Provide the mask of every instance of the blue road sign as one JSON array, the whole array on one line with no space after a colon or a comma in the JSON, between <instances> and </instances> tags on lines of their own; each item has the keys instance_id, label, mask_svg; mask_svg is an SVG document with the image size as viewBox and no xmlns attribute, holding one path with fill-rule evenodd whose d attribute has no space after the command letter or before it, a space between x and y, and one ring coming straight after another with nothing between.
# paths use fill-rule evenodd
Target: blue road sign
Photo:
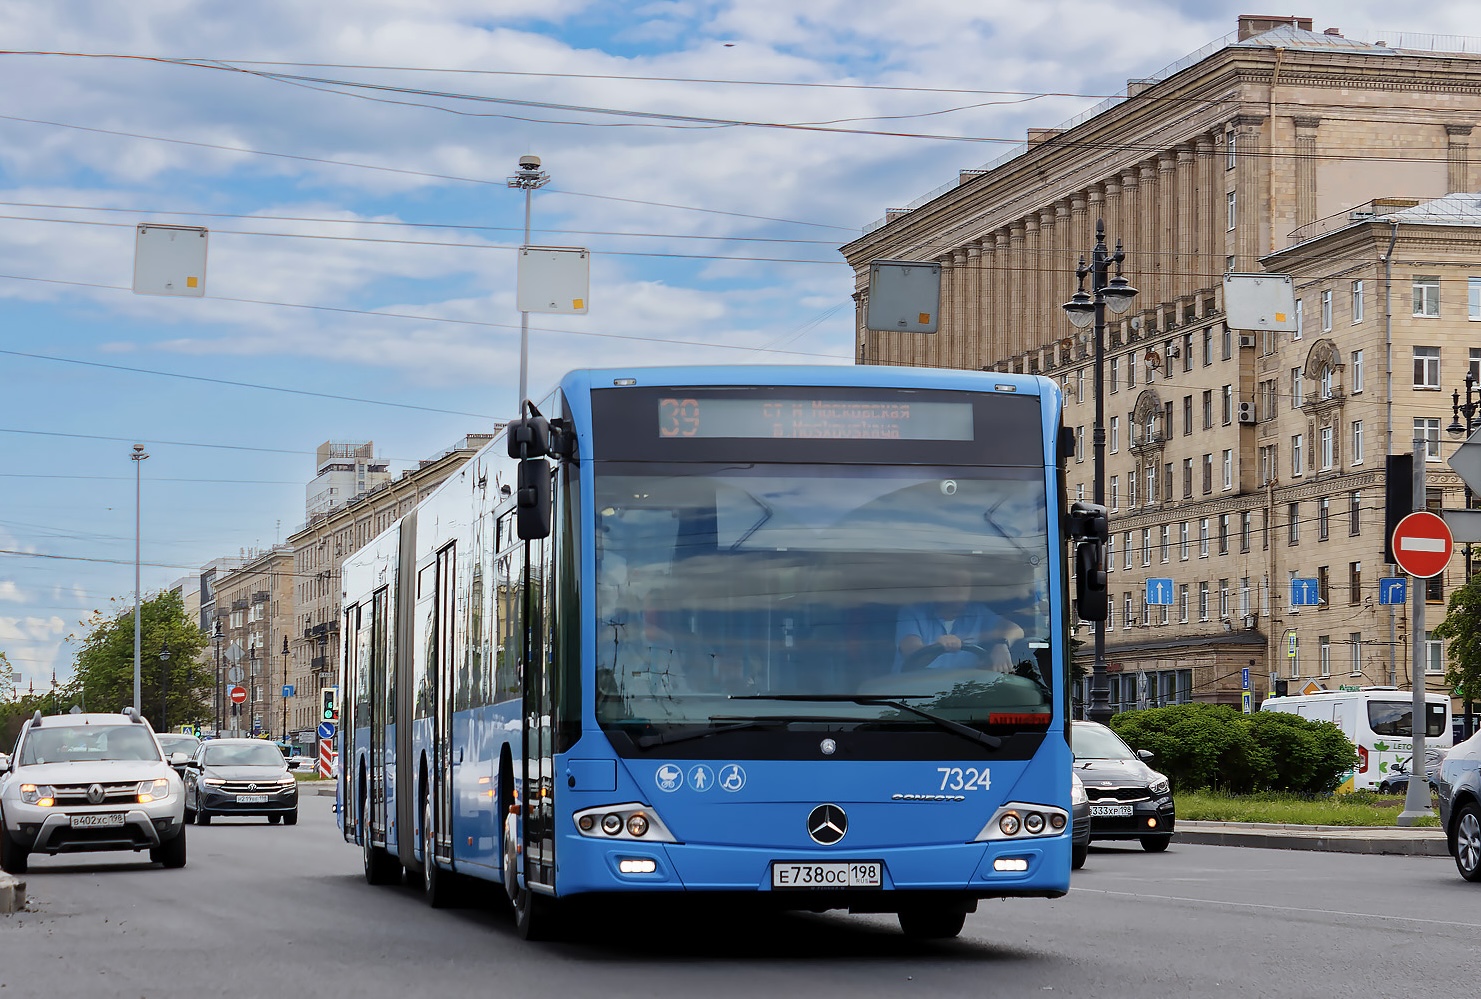
<instances>
[{"instance_id":1,"label":"blue road sign","mask_svg":"<svg viewBox=\"0 0 1481 999\"><path fill-rule=\"evenodd\" d=\"M1407 577L1388 577L1379 579L1380 604L1404 604L1407 600Z\"/></svg>"},{"instance_id":2,"label":"blue road sign","mask_svg":"<svg viewBox=\"0 0 1481 999\"><path fill-rule=\"evenodd\" d=\"M282 692L281 697L286 698L293 697L295 692L295 686L291 684L285 684L282 688Z\"/></svg>"},{"instance_id":3,"label":"blue road sign","mask_svg":"<svg viewBox=\"0 0 1481 999\"><path fill-rule=\"evenodd\" d=\"M335 733L335 727L333 723L325 721L320 723L317 729L318 737L322 739L330 739L334 737Z\"/></svg>"},{"instance_id":4,"label":"blue road sign","mask_svg":"<svg viewBox=\"0 0 1481 999\"><path fill-rule=\"evenodd\" d=\"M1319 581L1315 578L1292 578L1291 583L1291 605L1296 606L1314 606L1320 604L1319 589Z\"/></svg>"},{"instance_id":5,"label":"blue road sign","mask_svg":"<svg viewBox=\"0 0 1481 999\"><path fill-rule=\"evenodd\" d=\"M1241 688L1247 691L1250 689L1250 669L1247 667L1241 669Z\"/></svg>"},{"instance_id":6,"label":"blue road sign","mask_svg":"<svg viewBox=\"0 0 1481 999\"><path fill-rule=\"evenodd\" d=\"M1174 603L1173 592L1174 594L1173 580L1169 577L1154 577L1146 579L1145 602L1149 605L1163 605L1170 606Z\"/></svg>"}]
</instances>

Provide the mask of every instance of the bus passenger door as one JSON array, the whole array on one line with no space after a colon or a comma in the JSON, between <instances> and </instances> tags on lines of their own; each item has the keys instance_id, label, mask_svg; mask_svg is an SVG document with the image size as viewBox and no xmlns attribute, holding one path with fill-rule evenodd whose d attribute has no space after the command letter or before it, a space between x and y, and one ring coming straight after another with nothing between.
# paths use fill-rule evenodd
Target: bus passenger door
<instances>
[{"instance_id":1,"label":"bus passenger door","mask_svg":"<svg viewBox=\"0 0 1481 999\"><path fill-rule=\"evenodd\" d=\"M452 825L454 785L451 772L461 750L452 747L452 719L454 707L455 659L454 629L455 621L455 545L450 544L438 553L436 576L437 595L435 616L436 640L433 683L434 687L432 785L434 852L436 859L447 862L452 860Z\"/></svg>"},{"instance_id":2,"label":"bus passenger door","mask_svg":"<svg viewBox=\"0 0 1481 999\"><path fill-rule=\"evenodd\" d=\"M523 699L522 728L524 762L521 794L524 871L526 885L554 889L554 805L553 720L556 708L552 694L550 648L547 621L550 580L549 539L525 541L524 584L522 588Z\"/></svg>"},{"instance_id":3,"label":"bus passenger door","mask_svg":"<svg viewBox=\"0 0 1481 999\"><path fill-rule=\"evenodd\" d=\"M362 664L362 670L368 674L365 684L366 713L360 723L369 727L369 754L366 819L368 836L373 845L384 845L388 828L387 797L385 790L387 701L389 589L384 586L372 595L368 662Z\"/></svg>"}]
</instances>

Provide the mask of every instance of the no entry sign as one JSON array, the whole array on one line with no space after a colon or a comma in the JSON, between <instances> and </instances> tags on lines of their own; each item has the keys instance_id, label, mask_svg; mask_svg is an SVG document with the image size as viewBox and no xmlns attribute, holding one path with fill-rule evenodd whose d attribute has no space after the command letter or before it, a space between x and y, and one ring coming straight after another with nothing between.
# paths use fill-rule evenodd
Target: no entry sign
<instances>
[{"instance_id":1,"label":"no entry sign","mask_svg":"<svg viewBox=\"0 0 1481 999\"><path fill-rule=\"evenodd\" d=\"M1401 569L1418 578L1430 578L1444 571L1453 553L1453 538L1450 530L1442 518L1432 513L1422 511L1409 514L1396 525L1392 540L1393 553Z\"/></svg>"},{"instance_id":2,"label":"no entry sign","mask_svg":"<svg viewBox=\"0 0 1481 999\"><path fill-rule=\"evenodd\" d=\"M232 686L229 691L229 697L232 703L237 704L245 703L247 699L247 691L245 687L241 686Z\"/></svg>"}]
</instances>

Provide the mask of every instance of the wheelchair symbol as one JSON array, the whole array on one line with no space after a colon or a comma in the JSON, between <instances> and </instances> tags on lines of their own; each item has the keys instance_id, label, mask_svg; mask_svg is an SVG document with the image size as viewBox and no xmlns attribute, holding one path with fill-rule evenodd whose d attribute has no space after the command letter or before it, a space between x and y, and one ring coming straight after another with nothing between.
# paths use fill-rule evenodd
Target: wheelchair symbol
<instances>
[{"instance_id":1,"label":"wheelchair symbol","mask_svg":"<svg viewBox=\"0 0 1481 999\"><path fill-rule=\"evenodd\" d=\"M737 792L743 788L746 782L746 774L742 767L735 764L731 764L722 768L719 773L719 782L722 789L728 792Z\"/></svg>"}]
</instances>

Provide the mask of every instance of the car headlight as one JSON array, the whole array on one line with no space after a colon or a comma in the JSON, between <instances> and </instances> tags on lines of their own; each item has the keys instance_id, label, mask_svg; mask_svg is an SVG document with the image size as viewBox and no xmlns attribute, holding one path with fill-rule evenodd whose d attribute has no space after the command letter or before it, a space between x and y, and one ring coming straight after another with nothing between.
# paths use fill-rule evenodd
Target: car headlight
<instances>
[{"instance_id":1,"label":"car headlight","mask_svg":"<svg viewBox=\"0 0 1481 999\"><path fill-rule=\"evenodd\" d=\"M1170 790L1170 785L1168 780L1165 776L1158 774L1154 774L1153 779L1149 786L1150 792L1155 795L1160 795L1167 794Z\"/></svg>"},{"instance_id":2,"label":"car headlight","mask_svg":"<svg viewBox=\"0 0 1481 999\"><path fill-rule=\"evenodd\" d=\"M203 778L200 783L209 786L221 786L227 783L224 779L214 778Z\"/></svg>"},{"instance_id":3,"label":"car headlight","mask_svg":"<svg viewBox=\"0 0 1481 999\"><path fill-rule=\"evenodd\" d=\"M147 803L164 800L170 795L170 785L167 779L162 778L149 781L141 781L137 788L137 796L139 803Z\"/></svg>"},{"instance_id":4,"label":"car headlight","mask_svg":"<svg viewBox=\"0 0 1481 999\"><path fill-rule=\"evenodd\" d=\"M22 784L20 788L21 800L28 804L33 804L45 807L49 807L55 804L55 791L52 786L46 785Z\"/></svg>"},{"instance_id":5,"label":"car headlight","mask_svg":"<svg viewBox=\"0 0 1481 999\"><path fill-rule=\"evenodd\" d=\"M288 787L296 785L297 782L295 778L290 775L279 778L278 782L281 786Z\"/></svg>"},{"instance_id":6,"label":"car headlight","mask_svg":"<svg viewBox=\"0 0 1481 999\"><path fill-rule=\"evenodd\" d=\"M1072 785L1071 800L1074 805L1084 804L1088 803L1088 796L1085 790L1083 783L1078 777L1078 775L1072 775Z\"/></svg>"}]
</instances>

